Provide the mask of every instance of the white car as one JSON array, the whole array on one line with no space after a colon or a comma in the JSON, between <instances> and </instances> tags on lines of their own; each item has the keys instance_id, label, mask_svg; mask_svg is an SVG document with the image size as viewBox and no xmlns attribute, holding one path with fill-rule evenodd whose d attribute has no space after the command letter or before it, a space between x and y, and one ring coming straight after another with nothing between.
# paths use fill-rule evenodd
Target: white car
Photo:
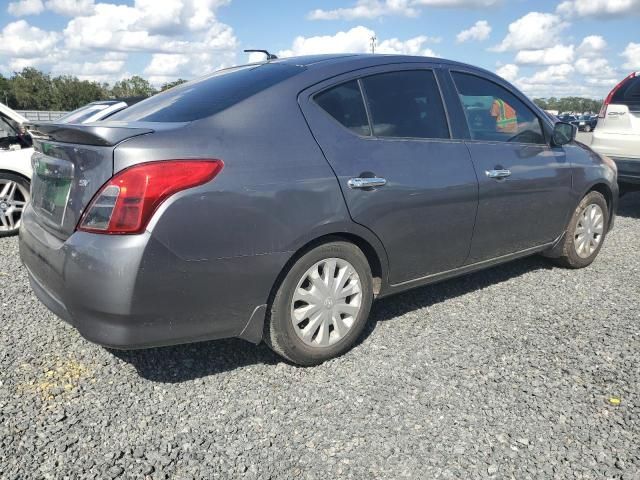
<instances>
[{"instance_id":1,"label":"white car","mask_svg":"<svg viewBox=\"0 0 640 480\"><path fill-rule=\"evenodd\" d=\"M600 154L608 156L616 162L618 169L618 181L622 192L640 189L640 72L633 72L622 81L608 94L599 115L599 120L594 131L591 148Z\"/></svg>"},{"instance_id":2,"label":"white car","mask_svg":"<svg viewBox=\"0 0 640 480\"><path fill-rule=\"evenodd\" d=\"M30 136L24 129L23 125L27 122L26 118L0 103L0 237L14 235L18 232L24 206L29 200L30 179L32 174L31 157L33 150Z\"/></svg>"}]
</instances>

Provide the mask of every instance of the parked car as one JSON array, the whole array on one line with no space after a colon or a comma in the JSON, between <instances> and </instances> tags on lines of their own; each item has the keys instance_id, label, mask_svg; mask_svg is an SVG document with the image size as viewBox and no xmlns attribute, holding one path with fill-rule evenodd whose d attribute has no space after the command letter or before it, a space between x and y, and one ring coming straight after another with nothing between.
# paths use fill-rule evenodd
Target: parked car
<instances>
[{"instance_id":1,"label":"parked car","mask_svg":"<svg viewBox=\"0 0 640 480\"><path fill-rule=\"evenodd\" d=\"M599 123L593 135L592 148L597 152L613 159L618 167L618 178L623 192L640 189L640 72L634 72L629 75L613 88L605 100L599 115Z\"/></svg>"},{"instance_id":2,"label":"parked car","mask_svg":"<svg viewBox=\"0 0 640 480\"><path fill-rule=\"evenodd\" d=\"M462 63L422 57L369 55L304 56L230 68L151 97L97 125L37 125L33 132L35 143L33 197L23 216L19 249L37 298L91 341L115 348L139 348L227 337L266 342L280 355L301 365L314 365L349 350L361 334L374 299L541 252L567 267L582 268L594 261L613 222L618 194L615 165L574 140L576 129L567 123L555 123L521 92L495 74Z\"/></svg>"},{"instance_id":3,"label":"parked car","mask_svg":"<svg viewBox=\"0 0 640 480\"><path fill-rule=\"evenodd\" d=\"M55 123L72 123L76 124L85 123L89 123L103 120L124 109L142 100L147 97L131 97L121 99L100 101L92 102L62 116L55 121Z\"/></svg>"},{"instance_id":4,"label":"parked car","mask_svg":"<svg viewBox=\"0 0 640 480\"><path fill-rule=\"evenodd\" d=\"M0 237L17 234L20 225L24 207L30 198L29 190L30 186L31 170L30 160L33 152L31 137L24 127L27 119L0 102Z\"/></svg>"},{"instance_id":5,"label":"parked car","mask_svg":"<svg viewBox=\"0 0 640 480\"><path fill-rule=\"evenodd\" d=\"M597 124L598 118L597 116L589 115L583 115L578 118L578 122L577 126L580 131L590 132L594 130Z\"/></svg>"},{"instance_id":6,"label":"parked car","mask_svg":"<svg viewBox=\"0 0 640 480\"><path fill-rule=\"evenodd\" d=\"M565 114L566 115L562 115L558 116L558 119L562 122L569 123L578 127L580 122L577 116L573 115L569 115Z\"/></svg>"}]
</instances>

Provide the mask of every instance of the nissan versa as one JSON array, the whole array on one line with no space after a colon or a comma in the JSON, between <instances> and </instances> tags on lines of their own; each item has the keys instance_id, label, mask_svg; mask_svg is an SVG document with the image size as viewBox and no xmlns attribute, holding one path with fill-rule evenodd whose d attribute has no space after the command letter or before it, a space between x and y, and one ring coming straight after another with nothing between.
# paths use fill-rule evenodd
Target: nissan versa
<instances>
[{"instance_id":1,"label":"nissan versa","mask_svg":"<svg viewBox=\"0 0 640 480\"><path fill-rule=\"evenodd\" d=\"M575 126L556 123L511 85L492 73L465 64L421 57L366 55L300 57L230 68L161 93L117 113L106 122L81 125L34 124L32 200L24 212L20 233L20 252L36 295L56 314L73 325L89 340L114 348L138 348L236 336L256 343L264 340L278 353L297 364L313 365L342 353L354 345L365 325L373 299L541 252L569 268L585 267L595 259L613 222L618 194L615 163L574 141Z\"/></svg>"}]
</instances>

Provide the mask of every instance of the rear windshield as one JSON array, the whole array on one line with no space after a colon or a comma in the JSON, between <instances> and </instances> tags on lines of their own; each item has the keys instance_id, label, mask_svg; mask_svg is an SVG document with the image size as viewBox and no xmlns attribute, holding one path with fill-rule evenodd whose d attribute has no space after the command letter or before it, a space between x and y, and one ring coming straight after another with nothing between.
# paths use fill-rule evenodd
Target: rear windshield
<instances>
[{"instance_id":1,"label":"rear windshield","mask_svg":"<svg viewBox=\"0 0 640 480\"><path fill-rule=\"evenodd\" d=\"M210 116L224 110L253 95L293 76L303 71L303 67L285 64L268 63L266 64L245 66L222 70L208 76L183 84L161 93L155 95L113 115L109 120L128 121L167 122L189 122Z\"/></svg>"},{"instance_id":2,"label":"rear windshield","mask_svg":"<svg viewBox=\"0 0 640 480\"><path fill-rule=\"evenodd\" d=\"M629 79L617 90L613 96L611 103L616 104L621 104L631 106L631 105L640 107L640 75Z\"/></svg>"}]
</instances>

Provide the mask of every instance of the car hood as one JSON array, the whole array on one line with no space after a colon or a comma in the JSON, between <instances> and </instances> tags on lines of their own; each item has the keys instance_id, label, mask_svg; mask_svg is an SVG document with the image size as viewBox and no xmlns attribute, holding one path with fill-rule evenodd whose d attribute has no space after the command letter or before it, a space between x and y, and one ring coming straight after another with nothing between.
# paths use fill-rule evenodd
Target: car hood
<instances>
[{"instance_id":1,"label":"car hood","mask_svg":"<svg viewBox=\"0 0 640 480\"><path fill-rule=\"evenodd\" d=\"M22 124L26 123L28 120L24 117L0 102L0 115L1 115L10 119L17 123Z\"/></svg>"}]
</instances>

